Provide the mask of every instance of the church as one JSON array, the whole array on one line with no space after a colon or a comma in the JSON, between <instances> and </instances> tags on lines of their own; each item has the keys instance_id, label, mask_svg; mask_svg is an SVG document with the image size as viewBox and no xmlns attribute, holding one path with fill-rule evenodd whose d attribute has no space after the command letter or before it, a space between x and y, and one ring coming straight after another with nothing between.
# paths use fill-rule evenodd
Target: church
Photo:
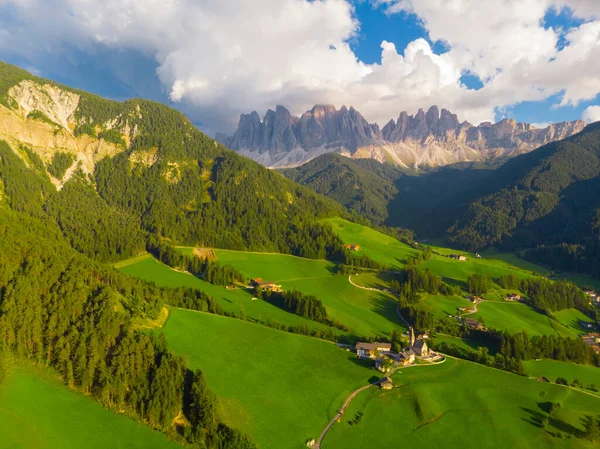
<instances>
[{"instance_id":1,"label":"church","mask_svg":"<svg viewBox=\"0 0 600 449\"><path fill-rule=\"evenodd\" d=\"M410 339L410 348L416 355L421 357L425 357L430 355L430 351L424 339L420 337L417 339L415 338L414 329L412 326L410 329L411 334Z\"/></svg>"}]
</instances>

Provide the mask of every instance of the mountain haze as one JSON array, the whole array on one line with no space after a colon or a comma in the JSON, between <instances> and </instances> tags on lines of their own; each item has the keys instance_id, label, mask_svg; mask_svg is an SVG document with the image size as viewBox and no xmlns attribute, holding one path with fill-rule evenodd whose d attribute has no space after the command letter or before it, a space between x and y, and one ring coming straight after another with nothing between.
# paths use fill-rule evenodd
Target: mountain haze
<instances>
[{"instance_id":1,"label":"mountain haze","mask_svg":"<svg viewBox=\"0 0 600 449\"><path fill-rule=\"evenodd\" d=\"M541 130L530 124L517 122L511 119L504 119L495 124L487 122L475 126L466 121L460 122L457 115L433 105L427 112L421 109L414 116L402 111L397 120L390 120L382 129L376 124L371 124L353 107L348 108L344 106L338 110L332 105L317 105L299 117L293 116L284 106L277 106L275 110L268 110L262 121L257 112L241 115L236 133L230 138L219 137L229 147L268 167L275 168L294 167L305 163L323 154L335 152L356 159L369 158L403 167L441 166L466 161L483 161L525 153L550 142L565 138L582 130L586 123L580 120L553 124Z\"/></svg>"}]
</instances>

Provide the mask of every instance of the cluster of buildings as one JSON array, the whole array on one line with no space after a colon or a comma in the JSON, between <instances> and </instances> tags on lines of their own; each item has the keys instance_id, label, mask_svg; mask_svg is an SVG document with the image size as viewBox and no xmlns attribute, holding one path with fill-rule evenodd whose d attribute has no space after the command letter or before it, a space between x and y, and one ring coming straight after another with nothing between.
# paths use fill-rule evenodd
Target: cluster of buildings
<instances>
[{"instance_id":1,"label":"cluster of buildings","mask_svg":"<svg viewBox=\"0 0 600 449\"><path fill-rule=\"evenodd\" d=\"M415 339L414 329L411 327L409 347L398 353L392 352L391 344L383 342L372 342L374 343L361 342L357 343L355 348L358 359L371 359L375 360L375 366L379 371L388 372L393 365L398 365L407 366L415 362L416 357L430 357L434 355L429 348L422 335Z\"/></svg>"},{"instance_id":2,"label":"cluster of buildings","mask_svg":"<svg viewBox=\"0 0 600 449\"><path fill-rule=\"evenodd\" d=\"M276 285L275 283L271 282L265 282L260 278L256 278L251 280L251 287L255 287L253 288L259 287L263 290L278 292L282 292L282 286L280 285Z\"/></svg>"},{"instance_id":3,"label":"cluster of buildings","mask_svg":"<svg viewBox=\"0 0 600 449\"><path fill-rule=\"evenodd\" d=\"M452 254L448 255L449 258L461 261L466 261L468 260L466 256L461 254Z\"/></svg>"},{"instance_id":4,"label":"cluster of buildings","mask_svg":"<svg viewBox=\"0 0 600 449\"><path fill-rule=\"evenodd\" d=\"M359 251L360 249L360 245L356 244L346 244L345 243L344 248L347 249L354 251Z\"/></svg>"},{"instance_id":5,"label":"cluster of buildings","mask_svg":"<svg viewBox=\"0 0 600 449\"><path fill-rule=\"evenodd\" d=\"M585 293L587 294L589 298L591 303L593 303L598 307L600 307L600 295L594 291L586 291Z\"/></svg>"},{"instance_id":6,"label":"cluster of buildings","mask_svg":"<svg viewBox=\"0 0 600 449\"><path fill-rule=\"evenodd\" d=\"M591 347L595 352L600 354L600 334L598 333L589 333L581 337L583 341Z\"/></svg>"},{"instance_id":7,"label":"cluster of buildings","mask_svg":"<svg viewBox=\"0 0 600 449\"><path fill-rule=\"evenodd\" d=\"M513 294L508 294L508 295L504 297L504 301L510 301L508 302L517 301L521 301L522 298L520 294L516 293L511 293Z\"/></svg>"}]
</instances>

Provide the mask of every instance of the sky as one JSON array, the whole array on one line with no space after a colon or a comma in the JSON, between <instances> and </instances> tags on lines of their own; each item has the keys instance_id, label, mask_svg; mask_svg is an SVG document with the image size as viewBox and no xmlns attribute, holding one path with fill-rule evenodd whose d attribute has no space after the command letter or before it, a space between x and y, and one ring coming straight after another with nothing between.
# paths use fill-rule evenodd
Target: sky
<instances>
[{"instance_id":1,"label":"sky","mask_svg":"<svg viewBox=\"0 0 600 449\"><path fill-rule=\"evenodd\" d=\"M352 105L368 119L382 126L405 110L411 114L435 104L474 124L508 118L544 126L553 122L581 119L591 122L600 120L600 0L150 0L0 0L0 59L21 66L34 74L117 100L142 97L164 102L186 113L204 132L233 134L240 114L256 110L261 114L281 103L297 116L315 104Z\"/></svg>"}]
</instances>

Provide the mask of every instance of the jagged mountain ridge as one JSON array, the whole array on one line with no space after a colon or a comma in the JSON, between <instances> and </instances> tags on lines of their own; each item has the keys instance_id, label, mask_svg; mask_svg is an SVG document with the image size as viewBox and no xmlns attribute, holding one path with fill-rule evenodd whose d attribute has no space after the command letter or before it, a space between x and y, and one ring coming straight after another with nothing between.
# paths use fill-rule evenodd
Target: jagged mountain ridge
<instances>
[{"instance_id":1,"label":"jagged mountain ridge","mask_svg":"<svg viewBox=\"0 0 600 449\"><path fill-rule=\"evenodd\" d=\"M317 105L299 117L293 116L283 105L267 111L262 121L256 111L241 115L237 130L231 138L219 138L229 147L271 168L279 168L299 166L323 154L334 152L357 159L371 158L381 162L387 162L403 167L440 166L467 161L482 161L526 153L545 144L568 137L581 131L586 125L585 121L560 122L541 129L527 123L520 123L510 119L504 119L495 124L485 122L475 126L466 121L460 122L456 114L433 105L426 113L421 108L414 117L403 111L396 120L390 120L381 130L377 124L370 124L355 108L343 106L338 110L332 105Z\"/></svg>"}]
</instances>

